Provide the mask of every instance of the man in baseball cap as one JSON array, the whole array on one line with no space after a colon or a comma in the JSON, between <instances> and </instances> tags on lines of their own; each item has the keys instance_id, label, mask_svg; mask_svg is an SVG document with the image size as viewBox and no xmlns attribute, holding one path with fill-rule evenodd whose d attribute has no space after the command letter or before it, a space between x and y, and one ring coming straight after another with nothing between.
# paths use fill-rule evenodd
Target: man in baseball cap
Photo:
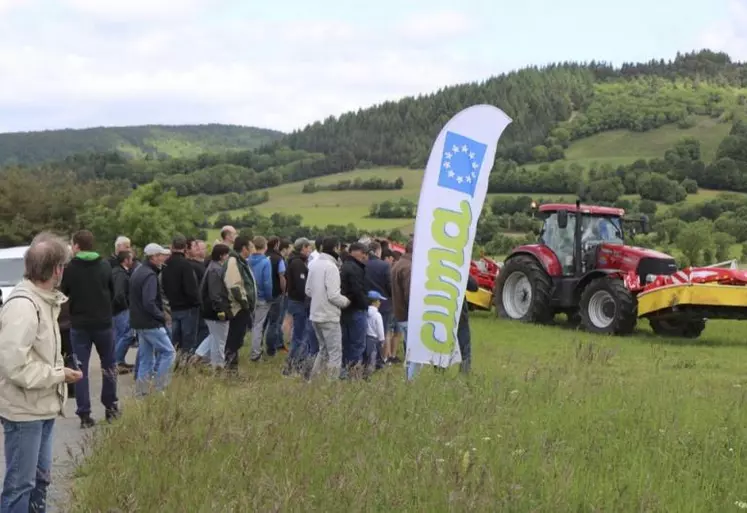
<instances>
[{"instance_id":1,"label":"man in baseball cap","mask_svg":"<svg viewBox=\"0 0 747 513\"><path fill-rule=\"evenodd\" d=\"M166 328L166 319L158 277L164 262L171 252L157 243L150 243L144 247L145 262L134 271L130 284L130 312L131 326L135 331L140 342L137 361L136 390L137 395L142 396L149 392L151 386L150 379L155 374L155 390L163 390L168 383L171 369L175 356L175 352Z\"/></svg>"}]
</instances>

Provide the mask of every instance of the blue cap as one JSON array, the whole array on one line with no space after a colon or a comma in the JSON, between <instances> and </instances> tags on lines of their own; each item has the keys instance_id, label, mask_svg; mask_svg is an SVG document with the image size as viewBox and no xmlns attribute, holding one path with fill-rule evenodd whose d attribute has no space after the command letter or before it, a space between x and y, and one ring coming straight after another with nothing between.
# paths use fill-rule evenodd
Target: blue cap
<instances>
[{"instance_id":1,"label":"blue cap","mask_svg":"<svg viewBox=\"0 0 747 513\"><path fill-rule=\"evenodd\" d=\"M386 300L387 298L381 295L379 292L372 290L373 291L369 291L367 295L368 299L373 300L380 300L378 301Z\"/></svg>"}]
</instances>

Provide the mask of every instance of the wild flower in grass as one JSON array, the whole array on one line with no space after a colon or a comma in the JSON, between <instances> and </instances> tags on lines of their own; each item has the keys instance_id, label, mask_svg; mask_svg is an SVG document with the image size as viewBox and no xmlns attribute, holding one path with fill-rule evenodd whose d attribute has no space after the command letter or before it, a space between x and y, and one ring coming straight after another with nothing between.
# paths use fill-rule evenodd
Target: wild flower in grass
<instances>
[{"instance_id":1,"label":"wild flower in grass","mask_svg":"<svg viewBox=\"0 0 747 513\"><path fill-rule=\"evenodd\" d=\"M442 463L445 462L445 459L441 458L440 458L436 459L437 464L438 463Z\"/></svg>"},{"instance_id":2,"label":"wild flower in grass","mask_svg":"<svg viewBox=\"0 0 747 513\"><path fill-rule=\"evenodd\" d=\"M510 394L513 398L514 397L519 394L519 391L516 389L512 390L511 389Z\"/></svg>"},{"instance_id":3,"label":"wild flower in grass","mask_svg":"<svg viewBox=\"0 0 747 513\"><path fill-rule=\"evenodd\" d=\"M747 509L747 502L743 501L735 501L735 506L736 506L741 509Z\"/></svg>"},{"instance_id":4,"label":"wild flower in grass","mask_svg":"<svg viewBox=\"0 0 747 513\"><path fill-rule=\"evenodd\" d=\"M512 456L520 456L524 454L525 452L525 450L521 448L520 448L518 449L517 449L512 452Z\"/></svg>"},{"instance_id":5,"label":"wild flower in grass","mask_svg":"<svg viewBox=\"0 0 747 513\"><path fill-rule=\"evenodd\" d=\"M485 441L490 441L491 439L491 437L485 436L487 437L483 437L482 440Z\"/></svg>"}]
</instances>

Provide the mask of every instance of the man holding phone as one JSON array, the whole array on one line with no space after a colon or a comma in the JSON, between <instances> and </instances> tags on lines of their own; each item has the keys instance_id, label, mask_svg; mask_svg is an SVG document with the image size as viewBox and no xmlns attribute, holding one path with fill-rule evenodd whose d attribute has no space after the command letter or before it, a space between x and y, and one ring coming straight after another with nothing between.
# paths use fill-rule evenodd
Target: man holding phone
<instances>
[{"instance_id":1,"label":"man holding phone","mask_svg":"<svg viewBox=\"0 0 747 513\"><path fill-rule=\"evenodd\" d=\"M6 470L0 502L0 512L45 511L47 490L51 480L52 450L52 433L56 417L62 414L67 395L66 383L75 383L83 377L82 371L64 367L58 321L61 305L68 299L56 288L60 285L65 265L71 256L66 241L53 235L42 233L33 240L24 257L25 270L24 279L10 294L0 312L0 421L3 427Z\"/></svg>"}]
</instances>

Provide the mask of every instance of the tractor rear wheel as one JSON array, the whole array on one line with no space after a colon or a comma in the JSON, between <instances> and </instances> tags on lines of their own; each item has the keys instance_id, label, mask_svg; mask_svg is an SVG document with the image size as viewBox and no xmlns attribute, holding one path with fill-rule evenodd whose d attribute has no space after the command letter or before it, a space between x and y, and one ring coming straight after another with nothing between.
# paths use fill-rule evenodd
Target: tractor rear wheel
<instances>
[{"instance_id":1,"label":"tractor rear wheel","mask_svg":"<svg viewBox=\"0 0 747 513\"><path fill-rule=\"evenodd\" d=\"M551 297L552 283L550 278L537 260L529 256L517 256L512 258L503 266L495 284L494 299L497 314L501 317L532 323L549 323L553 317L553 312L551 306Z\"/></svg>"},{"instance_id":2,"label":"tractor rear wheel","mask_svg":"<svg viewBox=\"0 0 747 513\"><path fill-rule=\"evenodd\" d=\"M661 336L694 339L699 337L705 328L706 324L706 319L649 319L651 327L656 334Z\"/></svg>"},{"instance_id":3,"label":"tractor rear wheel","mask_svg":"<svg viewBox=\"0 0 747 513\"><path fill-rule=\"evenodd\" d=\"M600 278L593 281L583 290L580 303L580 313L584 327L590 332L606 334L627 335L633 332L637 323L637 303L635 297L624 285L621 279Z\"/></svg>"}]
</instances>

